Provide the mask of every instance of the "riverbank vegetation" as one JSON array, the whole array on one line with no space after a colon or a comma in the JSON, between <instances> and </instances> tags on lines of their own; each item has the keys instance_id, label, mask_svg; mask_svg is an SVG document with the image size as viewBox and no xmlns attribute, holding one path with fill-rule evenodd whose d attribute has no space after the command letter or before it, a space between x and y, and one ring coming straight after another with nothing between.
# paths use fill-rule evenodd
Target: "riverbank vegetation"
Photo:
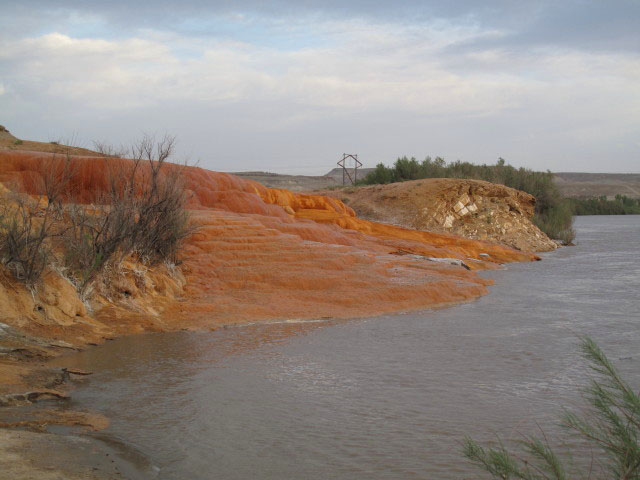
<instances>
[{"instance_id":1,"label":"riverbank vegetation","mask_svg":"<svg viewBox=\"0 0 640 480\"><path fill-rule=\"evenodd\" d=\"M632 198L622 195L616 195L614 199L610 200L603 196L591 198L572 198L568 200L575 215L619 215L640 214L640 198Z\"/></svg>"},{"instance_id":2,"label":"riverbank vegetation","mask_svg":"<svg viewBox=\"0 0 640 480\"><path fill-rule=\"evenodd\" d=\"M397 159L392 167L388 167L381 163L358 184L362 185L383 184L428 178L453 178L483 180L524 191L536 197L536 206L533 222L550 237L569 243L576 237L572 227L573 213L568 200L564 198L553 181L553 174L549 172L539 172L523 168L518 169L506 163L504 159L499 159L495 165L477 165L467 162L456 161L447 163L442 157L427 157L420 162L414 158L401 157Z\"/></svg>"},{"instance_id":3,"label":"riverbank vegetation","mask_svg":"<svg viewBox=\"0 0 640 480\"><path fill-rule=\"evenodd\" d=\"M96 192L91 204L80 201L74 184L75 166L70 156L52 155L51 159L39 166L40 172L34 180L36 194L30 195L10 190L0 196L0 263L15 277L34 289L39 279L48 268L63 272L83 297L97 276L109 266L116 267L126 256L133 256L143 264L152 265L162 262L174 263L181 243L190 232L189 220L186 208L186 197L181 167L167 162L173 153L174 139L167 136L157 142L152 137L145 137L133 148L130 162L104 158L109 175L106 192Z\"/></svg>"},{"instance_id":4,"label":"riverbank vegetation","mask_svg":"<svg viewBox=\"0 0 640 480\"><path fill-rule=\"evenodd\" d=\"M545 479L564 480L571 478L606 478L624 480L640 480L640 395L622 379L618 371L592 339L584 338L581 345L582 352L594 375L586 392L588 407L581 415L566 410L562 418L562 425L571 433L585 443L585 449L581 451L583 456L587 451L592 457L586 464L586 472L578 472L576 466L551 446L547 438L528 437L521 443L522 453L512 453L502 444L497 447L484 448L469 437L464 440L463 455L494 478L506 480L512 479L535 480Z\"/></svg>"}]
</instances>

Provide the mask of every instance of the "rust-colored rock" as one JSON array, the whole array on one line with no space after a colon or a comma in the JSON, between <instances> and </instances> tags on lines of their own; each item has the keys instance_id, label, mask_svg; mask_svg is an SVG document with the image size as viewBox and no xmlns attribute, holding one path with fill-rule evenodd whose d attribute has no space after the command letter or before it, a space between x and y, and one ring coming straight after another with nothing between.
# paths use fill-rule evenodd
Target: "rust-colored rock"
<instances>
[{"instance_id":1,"label":"rust-colored rock","mask_svg":"<svg viewBox=\"0 0 640 480\"><path fill-rule=\"evenodd\" d=\"M0 280L0 323L13 333L0 337L0 347L10 352L0 364L0 380L3 365L17 366L30 358L43 359L69 348L98 343L118 335L148 331L167 331L185 328L212 328L224 324L239 324L263 320L331 317L344 318L423 308L466 301L485 294L490 281L463 267L430 261L430 257L462 259L472 270L495 268L501 262L537 260L534 255L491 243L377 223L357 218L353 210L338 199L327 196L298 194L268 187L227 174L191 167L183 169L193 222L200 227L185 244L181 268L166 265L149 269L130 260L97 283L94 300L82 303L71 285L57 273L50 272L34 296L6 274ZM110 172L129 165L127 159L72 157L74 173L67 199L85 203L98 202L107 189ZM63 157L37 153L0 152L0 182L26 194L37 194L44 172ZM45 386L36 379L28 385L19 385L25 375L8 375L0 394L34 385Z\"/></svg>"},{"instance_id":2,"label":"rust-colored rock","mask_svg":"<svg viewBox=\"0 0 640 480\"><path fill-rule=\"evenodd\" d=\"M239 322L251 319L297 316L345 316L370 315L380 312L425 307L440 303L465 300L484 293L487 282L474 274L419 259L390 254L400 252L429 257L445 257L476 260L470 263L473 269L494 268L496 263L531 260L534 256L494 244L474 241L448 235L414 230L358 219L351 208L328 196L297 194L284 190L267 188L253 181L192 167L183 169L194 221L202 227L185 246L186 299L170 308L186 312L175 326L196 321L199 311L206 312L206 323ZM83 202L98 201L107 188L109 173L123 168L129 161L124 159L85 157L72 157L74 176L70 186L70 196ZM0 179L10 180L16 189L32 194L36 193L44 171L52 163L51 155L31 153L0 153ZM41 294L47 305L55 306L68 317L84 316L82 305L72 301L62 292L71 286L51 280ZM112 287L135 300L153 296L145 292L140 296L131 275L112 280ZM149 303L142 311L156 310ZM163 281L152 282L163 290ZM136 268L124 265L132 272ZM59 156L52 161L62 162Z\"/></svg>"}]
</instances>

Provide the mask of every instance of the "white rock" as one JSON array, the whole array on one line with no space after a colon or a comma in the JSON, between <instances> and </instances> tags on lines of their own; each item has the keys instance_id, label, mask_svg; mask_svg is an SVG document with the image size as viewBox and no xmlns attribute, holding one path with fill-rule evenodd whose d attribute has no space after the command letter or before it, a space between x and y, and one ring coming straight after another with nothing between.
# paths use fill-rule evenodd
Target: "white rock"
<instances>
[{"instance_id":1,"label":"white rock","mask_svg":"<svg viewBox=\"0 0 640 480\"><path fill-rule=\"evenodd\" d=\"M434 262L443 263L453 265L461 266L466 269L470 271L470 267L463 261L459 259L453 258L441 258L427 257L427 260Z\"/></svg>"},{"instance_id":2,"label":"white rock","mask_svg":"<svg viewBox=\"0 0 640 480\"><path fill-rule=\"evenodd\" d=\"M448 215L445 219L443 226L443 227L447 228L451 228L453 226L453 222L455 218L451 215Z\"/></svg>"}]
</instances>

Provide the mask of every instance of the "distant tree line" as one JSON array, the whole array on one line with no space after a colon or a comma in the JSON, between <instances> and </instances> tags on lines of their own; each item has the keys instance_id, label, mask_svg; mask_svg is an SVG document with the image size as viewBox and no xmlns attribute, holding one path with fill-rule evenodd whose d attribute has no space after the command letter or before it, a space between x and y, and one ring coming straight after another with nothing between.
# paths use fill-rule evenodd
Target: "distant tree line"
<instances>
[{"instance_id":1,"label":"distant tree line","mask_svg":"<svg viewBox=\"0 0 640 480\"><path fill-rule=\"evenodd\" d=\"M561 193L553 181L552 172L540 172L522 168L516 168L506 163L501 157L495 165L477 165L467 162L456 161L447 163L442 157L432 158L428 156L422 161L405 157L397 159L392 167L388 167L381 163L363 179L357 183L361 185L382 184L428 178L458 178L484 180L527 192L536 198L535 214L533 220L536 225L550 237L569 243L576 237L572 227L573 217L572 205Z\"/></svg>"},{"instance_id":2,"label":"distant tree line","mask_svg":"<svg viewBox=\"0 0 640 480\"><path fill-rule=\"evenodd\" d=\"M573 198L569 199L573 211L575 215L619 215L640 214L640 199L636 199L621 195L616 195L614 200L609 200L604 196L589 198Z\"/></svg>"}]
</instances>

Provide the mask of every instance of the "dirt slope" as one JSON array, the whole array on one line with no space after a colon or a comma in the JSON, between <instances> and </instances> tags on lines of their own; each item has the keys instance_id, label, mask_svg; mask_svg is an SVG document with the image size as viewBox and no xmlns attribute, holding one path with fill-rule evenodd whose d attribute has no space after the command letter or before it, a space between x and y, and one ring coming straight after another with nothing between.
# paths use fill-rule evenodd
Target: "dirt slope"
<instances>
[{"instance_id":1,"label":"dirt slope","mask_svg":"<svg viewBox=\"0 0 640 480\"><path fill-rule=\"evenodd\" d=\"M454 234L467 238L504 244L523 251L548 251L556 248L556 244L552 241L531 222L535 205L535 198L524 192L483 181L454 179L425 179L400 183L353 188L323 192L338 198L348 204L360 217L375 221L388 223L412 229Z\"/></svg>"},{"instance_id":2,"label":"dirt slope","mask_svg":"<svg viewBox=\"0 0 640 480\"><path fill-rule=\"evenodd\" d=\"M100 154L88 149L63 145L56 142L42 142L27 140L22 140L12 135L4 126L0 125L0 151L28 151L53 153L63 155L69 154L72 155L80 155L103 156Z\"/></svg>"}]
</instances>

